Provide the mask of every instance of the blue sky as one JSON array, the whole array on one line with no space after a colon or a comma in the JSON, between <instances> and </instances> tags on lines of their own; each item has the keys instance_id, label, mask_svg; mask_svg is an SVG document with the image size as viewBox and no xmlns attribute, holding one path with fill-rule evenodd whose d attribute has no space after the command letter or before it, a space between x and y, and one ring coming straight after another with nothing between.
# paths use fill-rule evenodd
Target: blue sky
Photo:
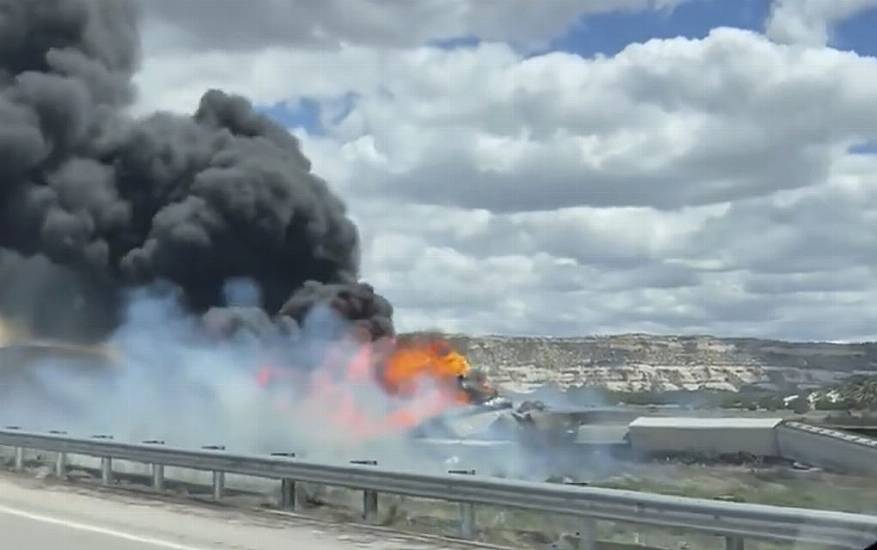
<instances>
[{"instance_id":1,"label":"blue sky","mask_svg":"<svg viewBox=\"0 0 877 550\"><path fill-rule=\"evenodd\" d=\"M653 38L669 38L676 37L701 38L707 35L711 29L722 26L758 30L762 28L770 9L768 0L695 0L683 4L672 10L625 12L613 12L583 17L571 27L567 33L553 41L548 49L572 52L588 57L598 54L611 56L632 43L648 41Z\"/></svg>"},{"instance_id":2,"label":"blue sky","mask_svg":"<svg viewBox=\"0 0 877 550\"><path fill-rule=\"evenodd\" d=\"M644 0L547 0L537 25L521 17L520 6L531 0L458 0L464 8L437 19L418 18L418 6L440 11L444 0L389 2L379 21L372 18L373 0L325 0L296 27L265 33L266 22L292 20L294 3L265 1L243 32L254 39L236 46L228 42L228 11L206 21L195 0L174 0L190 7L192 16L183 20L152 1L145 5L156 18L211 45L213 53L187 43L150 52L138 81L144 110L160 108L190 113L206 89L217 87L240 93L297 135L314 169L345 202L363 237L361 276L395 304L397 328L509 334L583 335L597 333L646 332L756 336L798 340L877 340L877 243L877 106L877 0L678 0L676 10L653 10L663 2ZM636 55L616 55L632 43L643 43ZM553 50L575 55L534 58ZM500 46L477 47L486 35ZM687 37L669 47L662 40Z\"/></svg>"},{"instance_id":3,"label":"blue sky","mask_svg":"<svg viewBox=\"0 0 877 550\"><path fill-rule=\"evenodd\" d=\"M716 27L730 27L762 32L771 9L770 0L690 0L673 9L611 12L583 16L573 23L565 33L552 40L546 47L530 54L537 55L551 51L562 51L589 57L598 55L611 56L633 43L642 43L652 39L661 39L677 37L702 38ZM870 9L838 23L831 33L831 47L854 51L862 55L877 56L877 36L873 31L877 26L877 9ZM320 105L318 101L306 98L296 102L282 102L260 109L288 128L301 128L313 135L321 135L325 132L320 120ZM457 38L431 41L431 45L449 49L476 46L480 41L474 36L468 35ZM877 145L871 143L856 147L857 152L876 152Z\"/></svg>"},{"instance_id":4,"label":"blue sky","mask_svg":"<svg viewBox=\"0 0 877 550\"><path fill-rule=\"evenodd\" d=\"M877 34L875 30L877 26L877 9L871 9L839 23L834 30L832 38L833 46L839 49L852 50L862 55L877 56Z\"/></svg>"},{"instance_id":5,"label":"blue sky","mask_svg":"<svg viewBox=\"0 0 877 550\"><path fill-rule=\"evenodd\" d=\"M669 38L676 37L701 38L707 35L711 29L718 27L732 27L762 32L771 9L770 0L691 0L671 10L624 12L613 12L582 17L562 36L553 41L547 50L559 50L577 53L586 57L600 54L611 56L632 43L641 43L653 38ZM861 55L877 56L877 9L870 9L858 13L853 17L839 22L831 32L831 46L839 49L855 51Z\"/></svg>"},{"instance_id":6,"label":"blue sky","mask_svg":"<svg viewBox=\"0 0 877 550\"><path fill-rule=\"evenodd\" d=\"M303 128L312 134L320 134L322 131L322 126L320 120L320 107L318 102L312 99L305 98L293 104L282 102L266 107L260 107L260 110L272 118L286 127L291 128Z\"/></svg>"},{"instance_id":7,"label":"blue sky","mask_svg":"<svg viewBox=\"0 0 877 550\"><path fill-rule=\"evenodd\" d=\"M654 38L668 38L680 36L695 38L706 36L713 27L726 26L756 30L761 29L769 12L769 0L692 0L672 10L617 12L583 16L571 26L567 32L551 41L546 48L532 53L536 55L550 51L564 51L588 57L600 54L610 57L632 43L647 41ZM320 135L323 131L320 121L320 106L316 101L306 100L292 104L282 103L262 108L263 112L290 128L302 128L312 135ZM449 49L476 46L480 42L475 36L464 36L459 38L431 41L431 45ZM864 40L865 30L856 28L849 33L856 44Z\"/></svg>"},{"instance_id":8,"label":"blue sky","mask_svg":"<svg viewBox=\"0 0 877 550\"><path fill-rule=\"evenodd\" d=\"M348 114L353 107L356 98L356 94L348 93L329 101L325 100L321 101L312 98L306 97L290 102L280 102L267 106L256 107L261 111L288 128L302 128L312 135L324 135L325 131L323 126L324 120L330 124L340 121ZM332 107L331 116L327 120L324 111L326 104Z\"/></svg>"}]
</instances>

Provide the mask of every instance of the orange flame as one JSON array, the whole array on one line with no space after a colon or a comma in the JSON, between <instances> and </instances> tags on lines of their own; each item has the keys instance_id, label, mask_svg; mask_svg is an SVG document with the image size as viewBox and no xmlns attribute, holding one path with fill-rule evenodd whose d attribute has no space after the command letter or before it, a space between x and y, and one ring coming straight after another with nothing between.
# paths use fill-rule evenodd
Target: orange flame
<instances>
[{"instance_id":1,"label":"orange flame","mask_svg":"<svg viewBox=\"0 0 877 550\"><path fill-rule=\"evenodd\" d=\"M356 343L353 349L344 345L332 350L318 368L311 373L306 383L305 393L291 409L301 418L319 418L326 422L348 441L372 439L398 434L450 409L469 402L469 398L459 385L458 377L468 375L471 369L467 360L442 340L401 343L390 341ZM266 367L257 372L257 382L263 386L291 379L272 367Z\"/></svg>"},{"instance_id":2,"label":"orange flame","mask_svg":"<svg viewBox=\"0 0 877 550\"><path fill-rule=\"evenodd\" d=\"M383 382L388 391L393 394L410 395L417 391L418 385L426 381L450 385L456 383L459 377L468 375L472 369L465 357L453 350L447 342L440 340L415 342L397 347L389 357L382 374Z\"/></svg>"}]
</instances>

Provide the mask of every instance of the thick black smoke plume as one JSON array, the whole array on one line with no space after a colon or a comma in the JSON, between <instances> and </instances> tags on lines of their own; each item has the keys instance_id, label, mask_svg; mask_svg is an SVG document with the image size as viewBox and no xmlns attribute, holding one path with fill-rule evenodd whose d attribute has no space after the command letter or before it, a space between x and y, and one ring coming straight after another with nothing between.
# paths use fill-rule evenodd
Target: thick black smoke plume
<instances>
[{"instance_id":1,"label":"thick black smoke plume","mask_svg":"<svg viewBox=\"0 0 877 550\"><path fill-rule=\"evenodd\" d=\"M131 79L139 63L138 13L129 0L0 0L0 285L0 316L14 316L41 334L56 336L99 336L117 324L121 290L163 279L180 287L185 304L198 313L223 304L223 285L231 278L247 277L261 288L261 308L272 315L282 310L297 322L315 301L333 302L335 309L366 325L374 336L392 333L391 306L367 286L358 284L358 234L342 203L311 170L297 140L282 127L254 111L246 100L214 90L206 92L196 113L188 118L162 112L138 121L125 113L135 95Z\"/></svg>"},{"instance_id":2,"label":"thick black smoke plume","mask_svg":"<svg viewBox=\"0 0 877 550\"><path fill-rule=\"evenodd\" d=\"M286 302L279 313L285 318L290 318L302 324L315 303L325 304L344 318L354 321L361 334L368 339L375 340L384 336L393 334L392 307L386 299L376 293L372 287L366 284L321 284L310 280Z\"/></svg>"}]
</instances>

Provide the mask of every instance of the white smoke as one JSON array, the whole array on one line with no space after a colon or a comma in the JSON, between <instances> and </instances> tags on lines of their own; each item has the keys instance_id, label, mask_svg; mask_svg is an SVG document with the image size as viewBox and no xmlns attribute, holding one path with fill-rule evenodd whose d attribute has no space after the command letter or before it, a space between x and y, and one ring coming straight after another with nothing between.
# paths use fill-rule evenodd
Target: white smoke
<instances>
[{"instance_id":1,"label":"white smoke","mask_svg":"<svg viewBox=\"0 0 877 550\"><path fill-rule=\"evenodd\" d=\"M605 468L606 457L562 457L560 449L528 448L515 442L454 442L438 427L421 429L421 435L444 443L430 444L412 440L404 427L380 422L399 410L424 411L442 392L437 385L422 382L413 396L389 396L374 377L372 348L352 340L337 340L345 321L330 308L316 306L298 331L290 334L272 333L257 335L245 327L231 334L216 335L205 329L204 319L187 311L178 300L178 294L168 287L152 286L129 294L123 322L105 344L111 355L109 362L85 357L44 359L18 368L19 377L0 376L0 425L14 424L33 431L63 430L74 436L109 434L119 441L137 442L158 439L176 447L197 448L206 445L224 445L229 452L249 453L294 452L299 458L323 462L345 462L355 459L376 459L383 468L440 472L452 469L473 469L482 474L539 479L567 471L578 479ZM258 299L258 286L241 279L225 285L229 306L247 309ZM464 414L452 422L466 422ZM557 466L572 461L576 467Z\"/></svg>"},{"instance_id":2,"label":"white smoke","mask_svg":"<svg viewBox=\"0 0 877 550\"><path fill-rule=\"evenodd\" d=\"M310 460L344 462L354 459L373 459L397 468L422 468L424 459L405 443L405 429L385 430L379 421L403 406L430 402L438 388L422 383L414 395L401 397L387 395L374 376L370 348L354 340L337 340L346 322L329 307L316 306L298 331L287 336L278 332L256 335L245 327L232 334L216 335L205 329L204 319L185 310L172 288L155 286L134 291L127 298L123 322L104 344L111 357L105 361L93 356L64 357L62 353L17 366L15 378L0 372L0 425L17 425L32 431L64 430L73 436L112 435L116 440L132 442L159 439L175 447L194 448L206 445L224 445L229 452L257 453L293 452ZM246 309L258 300L258 286L239 279L225 286L229 305Z\"/></svg>"},{"instance_id":3,"label":"white smoke","mask_svg":"<svg viewBox=\"0 0 877 550\"><path fill-rule=\"evenodd\" d=\"M263 308L261 291L256 282L248 278L234 278L226 281L223 288L223 295L226 305L232 307Z\"/></svg>"},{"instance_id":4,"label":"white smoke","mask_svg":"<svg viewBox=\"0 0 877 550\"><path fill-rule=\"evenodd\" d=\"M71 364L70 360L59 358L42 360L27 368L30 381L19 393L12 406L5 406L4 415L13 415L17 424L36 429L62 429L81 435L106 433L127 441L158 438L181 444L217 443L216 437L247 434L246 425L263 415L253 382L248 379L248 344L239 341L234 344L212 343L197 337L197 320L183 313L171 294L154 291L140 291L131 297L126 314L126 321L107 343L112 355L111 361L103 365Z\"/></svg>"}]
</instances>

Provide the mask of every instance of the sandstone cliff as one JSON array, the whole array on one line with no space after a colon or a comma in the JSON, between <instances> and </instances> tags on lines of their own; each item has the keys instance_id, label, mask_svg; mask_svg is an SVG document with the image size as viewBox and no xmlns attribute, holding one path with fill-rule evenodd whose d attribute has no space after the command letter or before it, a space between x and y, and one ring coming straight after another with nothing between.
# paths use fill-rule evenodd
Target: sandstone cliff
<instances>
[{"instance_id":1,"label":"sandstone cliff","mask_svg":"<svg viewBox=\"0 0 877 550\"><path fill-rule=\"evenodd\" d=\"M445 335L468 358L473 366L486 372L492 381L506 391L528 391L548 385L564 389L577 386L596 386L618 391L650 391L714 389L735 391L745 386L757 385L767 388L779 388L791 385L814 388L831 384L849 375L877 371L877 343L847 344L817 343L797 343L752 339L718 338L706 336L656 336L635 334L631 335L565 338Z\"/></svg>"}]
</instances>

